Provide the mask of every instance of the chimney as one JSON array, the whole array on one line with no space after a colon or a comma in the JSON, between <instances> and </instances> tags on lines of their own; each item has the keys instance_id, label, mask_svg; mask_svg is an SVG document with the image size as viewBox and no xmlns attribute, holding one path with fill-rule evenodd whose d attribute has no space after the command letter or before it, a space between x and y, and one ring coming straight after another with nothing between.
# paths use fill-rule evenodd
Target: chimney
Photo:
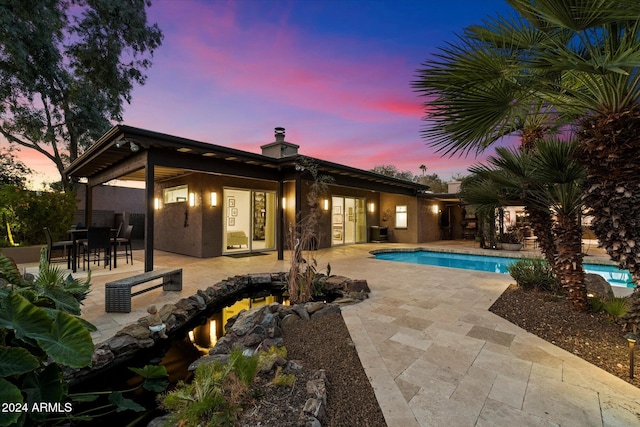
<instances>
[{"instance_id":1,"label":"chimney","mask_svg":"<svg viewBox=\"0 0 640 427\"><path fill-rule=\"evenodd\" d=\"M274 131L275 131L275 142L274 142L261 146L262 151L262 155L277 158L281 158L290 156L297 155L299 146L285 141L285 128L281 127L276 127Z\"/></svg>"}]
</instances>

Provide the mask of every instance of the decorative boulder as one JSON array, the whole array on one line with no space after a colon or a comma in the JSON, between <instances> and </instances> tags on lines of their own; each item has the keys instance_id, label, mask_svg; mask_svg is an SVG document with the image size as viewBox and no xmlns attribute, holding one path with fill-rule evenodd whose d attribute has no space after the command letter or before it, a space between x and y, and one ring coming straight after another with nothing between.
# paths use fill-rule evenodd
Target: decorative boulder
<instances>
[{"instance_id":1,"label":"decorative boulder","mask_svg":"<svg viewBox=\"0 0 640 427\"><path fill-rule=\"evenodd\" d=\"M587 273L585 276L585 283L588 293L598 296L602 299L607 299L615 297L611 287L611 286L603 277L597 274Z\"/></svg>"}]
</instances>

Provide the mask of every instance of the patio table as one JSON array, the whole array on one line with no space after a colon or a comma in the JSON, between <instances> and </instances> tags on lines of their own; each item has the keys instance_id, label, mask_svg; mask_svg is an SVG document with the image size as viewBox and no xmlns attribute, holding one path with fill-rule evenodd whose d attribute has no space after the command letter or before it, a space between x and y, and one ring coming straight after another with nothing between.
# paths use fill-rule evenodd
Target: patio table
<instances>
[{"instance_id":1,"label":"patio table","mask_svg":"<svg viewBox=\"0 0 640 427\"><path fill-rule=\"evenodd\" d=\"M76 273L77 269L77 242L78 240L86 237L88 230L87 228L80 228L82 229L75 228L67 231L72 241L72 257L73 261L72 266L72 272ZM117 256L113 256L113 268L117 268ZM113 228L110 230L113 236L118 230ZM114 253L116 250L114 247Z\"/></svg>"}]
</instances>

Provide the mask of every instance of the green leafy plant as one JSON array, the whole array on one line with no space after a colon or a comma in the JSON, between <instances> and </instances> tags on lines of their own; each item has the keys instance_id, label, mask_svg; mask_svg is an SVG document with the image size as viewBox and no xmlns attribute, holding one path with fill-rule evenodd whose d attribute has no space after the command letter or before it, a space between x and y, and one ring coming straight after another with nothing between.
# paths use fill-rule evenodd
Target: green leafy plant
<instances>
[{"instance_id":1,"label":"green leafy plant","mask_svg":"<svg viewBox=\"0 0 640 427\"><path fill-rule=\"evenodd\" d=\"M282 367L278 366L276 370L273 380L271 382L273 385L281 387L292 387L295 383L297 377L293 374L282 374Z\"/></svg>"},{"instance_id":2,"label":"green leafy plant","mask_svg":"<svg viewBox=\"0 0 640 427\"><path fill-rule=\"evenodd\" d=\"M603 305L603 309L609 316L613 321L617 321L627 313L628 305L628 298L624 297L614 297L606 300Z\"/></svg>"},{"instance_id":3,"label":"green leafy plant","mask_svg":"<svg viewBox=\"0 0 640 427\"><path fill-rule=\"evenodd\" d=\"M592 312L596 313L601 311L604 310L605 302L598 296L590 296L589 298L589 302L591 309Z\"/></svg>"},{"instance_id":4,"label":"green leafy plant","mask_svg":"<svg viewBox=\"0 0 640 427\"><path fill-rule=\"evenodd\" d=\"M91 364L94 348L90 332L96 328L76 316L80 313L80 301L88 292L89 281L80 282L71 278L67 280L46 262L46 253L41 255L40 274L33 280L25 280L20 274L12 261L0 254L0 401L26 405L30 408L41 402L63 402L67 397L67 390L62 380L61 366L81 368ZM42 412L14 412L0 412L0 426L18 424L43 422L50 414Z\"/></svg>"},{"instance_id":5,"label":"green leafy plant","mask_svg":"<svg viewBox=\"0 0 640 427\"><path fill-rule=\"evenodd\" d=\"M171 423L177 423L185 427L204 425L220 426L225 425L234 425L241 402L255 376L258 364L258 356L245 357L240 349L233 349L227 364L223 364L217 361L200 364L196 369L193 380L189 383L180 382L173 391L168 392L160 398L161 406L172 413L169 418Z\"/></svg>"},{"instance_id":6,"label":"green leafy plant","mask_svg":"<svg viewBox=\"0 0 640 427\"><path fill-rule=\"evenodd\" d=\"M521 243L522 242L522 238L521 234L516 228L512 227L509 227L506 232L501 234L499 237L499 241L502 243L515 244Z\"/></svg>"},{"instance_id":7,"label":"green leafy plant","mask_svg":"<svg viewBox=\"0 0 640 427\"><path fill-rule=\"evenodd\" d=\"M113 391L109 390L105 391L94 391L82 393L75 393L69 394L67 398L74 403L75 407L81 409L68 418L75 420L87 421L102 417L111 413L129 410L136 412L141 412L147 409L130 398L125 397L125 393L131 393L143 389L155 393L159 393L165 391L169 384L168 379L168 374L164 366L147 365L142 368L128 368L142 378L142 383L128 389Z\"/></svg>"},{"instance_id":8,"label":"green leafy plant","mask_svg":"<svg viewBox=\"0 0 640 427\"><path fill-rule=\"evenodd\" d=\"M129 390L110 391L70 394L62 373L63 367L80 368L90 366L95 348L89 332L97 330L93 325L79 318L81 302L89 292L91 276L82 281L64 275L58 267L52 266L46 261L46 250L42 250L39 271L37 277L23 278L11 260L0 254L0 402L10 402L29 408L42 403L64 403L65 412L57 414L34 411L22 411L0 412L0 426L50 424L55 422L88 421L111 412L127 410L141 411L146 409L123 394L142 387L156 393L164 390L168 384L165 367L149 366L139 369L131 369L144 379L142 384ZM86 404L92 405L89 409L74 411Z\"/></svg>"},{"instance_id":9,"label":"green leafy plant","mask_svg":"<svg viewBox=\"0 0 640 427\"><path fill-rule=\"evenodd\" d=\"M70 224L72 223L77 201L74 192L38 192L11 185L0 185L0 198L3 202L0 206L0 237L6 244L13 240L15 244L26 245L47 243L43 231L43 227L49 227L54 240L63 240Z\"/></svg>"},{"instance_id":10,"label":"green leafy plant","mask_svg":"<svg viewBox=\"0 0 640 427\"><path fill-rule=\"evenodd\" d=\"M523 258L511 264L508 269L510 274L516 281L517 285L522 287L527 290L538 289L548 291L558 291L558 286L557 281L553 274L551 267L541 258Z\"/></svg>"}]
</instances>

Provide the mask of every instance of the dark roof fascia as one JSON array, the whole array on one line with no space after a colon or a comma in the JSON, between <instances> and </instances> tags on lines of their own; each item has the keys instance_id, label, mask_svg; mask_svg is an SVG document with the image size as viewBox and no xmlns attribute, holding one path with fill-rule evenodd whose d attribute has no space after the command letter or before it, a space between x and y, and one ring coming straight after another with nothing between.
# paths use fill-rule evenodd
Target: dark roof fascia
<instances>
[{"instance_id":1,"label":"dark roof fascia","mask_svg":"<svg viewBox=\"0 0 640 427\"><path fill-rule=\"evenodd\" d=\"M119 139L130 139L144 148L155 147L167 149L176 148L190 148L195 153L213 153L222 158L234 158L241 161L251 161L266 166L277 167L281 169L293 168L300 159L307 158L316 163L322 171L341 175L357 177L364 180L377 182L392 186L411 190L417 194L428 192L429 186L384 175L304 155L298 154L281 158L275 158L232 148L148 130L124 125L116 125L109 130L95 143L65 169L65 173L70 176L88 162L97 157L112 146Z\"/></svg>"},{"instance_id":2,"label":"dark roof fascia","mask_svg":"<svg viewBox=\"0 0 640 427\"><path fill-rule=\"evenodd\" d=\"M456 198L460 199L460 197L458 193L432 193L428 192L423 195L427 198L448 198L446 199Z\"/></svg>"},{"instance_id":3,"label":"dark roof fascia","mask_svg":"<svg viewBox=\"0 0 640 427\"><path fill-rule=\"evenodd\" d=\"M110 143L120 131L118 126L114 126L101 137L80 156L73 161L64 171L66 176L73 176L75 170L76 170L85 163L90 160L95 158L100 154L110 147L109 141Z\"/></svg>"},{"instance_id":4,"label":"dark roof fascia","mask_svg":"<svg viewBox=\"0 0 640 427\"><path fill-rule=\"evenodd\" d=\"M117 140L126 139L130 140L140 145L144 148L148 148L154 146L161 149L182 148L189 148L196 152L206 153L209 152L214 153L220 157L227 158L232 157L243 160L256 162L265 165L269 164L273 166L277 166L277 159L262 155L209 143L201 142L190 139L179 137L124 125L115 125L94 144L77 159L73 162L64 170L67 175L71 176L84 164L94 159L106 150L110 148Z\"/></svg>"}]
</instances>

